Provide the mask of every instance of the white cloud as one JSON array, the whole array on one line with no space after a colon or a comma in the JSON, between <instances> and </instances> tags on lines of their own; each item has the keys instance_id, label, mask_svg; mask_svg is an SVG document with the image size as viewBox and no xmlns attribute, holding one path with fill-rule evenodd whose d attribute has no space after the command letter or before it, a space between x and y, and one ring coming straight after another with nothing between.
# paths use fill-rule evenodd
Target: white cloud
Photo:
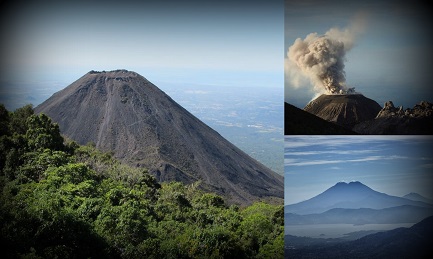
<instances>
[{"instance_id":1,"label":"white cloud","mask_svg":"<svg viewBox=\"0 0 433 259\"><path fill-rule=\"evenodd\" d=\"M359 144L366 144L370 142L398 141L402 142L411 141L409 142L416 141L432 140L433 136L413 135L364 135L360 136L285 136L285 148L289 148L293 149L297 148L315 146L319 146L336 147L348 145Z\"/></svg>"},{"instance_id":2,"label":"white cloud","mask_svg":"<svg viewBox=\"0 0 433 259\"><path fill-rule=\"evenodd\" d=\"M329 154L344 155L348 155L363 154L374 153L380 151L376 149L371 149L369 150L335 150L315 151L301 151L299 152L295 151L291 151L288 153L292 156L300 156L319 155Z\"/></svg>"},{"instance_id":3,"label":"white cloud","mask_svg":"<svg viewBox=\"0 0 433 259\"><path fill-rule=\"evenodd\" d=\"M365 162L383 160L407 159L408 159L408 157L392 155L393 156L369 156L361 158L354 159L328 160L302 160L287 158L285 158L285 166L307 166L315 165L336 164L345 164L357 162Z\"/></svg>"}]
</instances>

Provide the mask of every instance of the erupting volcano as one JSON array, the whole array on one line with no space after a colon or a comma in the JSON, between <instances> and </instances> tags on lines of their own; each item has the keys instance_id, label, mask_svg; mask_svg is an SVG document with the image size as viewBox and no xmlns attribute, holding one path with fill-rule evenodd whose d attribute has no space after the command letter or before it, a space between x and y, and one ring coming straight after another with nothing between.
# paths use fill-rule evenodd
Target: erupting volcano
<instances>
[{"instance_id":1,"label":"erupting volcano","mask_svg":"<svg viewBox=\"0 0 433 259\"><path fill-rule=\"evenodd\" d=\"M308 103L304 110L313 114L327 121L333 122L349 129L361 122L374 119L381 109L381 106L375 101L366 97L361 94L328 95L324 94Z\"/></svg>"},{"instance_id":2,"label":"erupting volcano","mask_svg":"<svg viewBox=\"0 0 433 259\"><path fill-rule=\"evenodd\" d=\"M313 86L316 95L325 94L357 94L353 87L349 87L346 83L345 71L344 70L346 57L346 52L353 47L356 37L363 29L365 21L363 15L359 15L349 27L343 30L336 28L332 28L323 35L320 36L316 33L311 33L303 40L300 38L296 39L292 46L288 48L287 59L287 69L290 76L292 85L296 87L300 87L300 82L302 78L308 78Z\"/></svg>"},{"instance_id":3,"label":"erupting volcano","mask_svg":"<svg viewBox=\"0 0 433 259\"><path fill-rule=\"evenodd\" d=\"M305 39L298 38L288 50L287 55L287 65L291 80L292 85L296 87L300 87L300 81L303 77L309 79L317 98L308 103L304 110L309 112L327 121L333 122L350 129L356 124L364 121L374 119L379 111L381 110L381 106L376 102L355 91L355 87L349 87L346 82L344 67L345 67L346 53L353 47L356 37L363 29L365 22L363 15L359 15L350 26L342 30L337 28L332 28L323 35L320 36L316 33L311 33L305 37Z\"/></svg>"}]
</instances>

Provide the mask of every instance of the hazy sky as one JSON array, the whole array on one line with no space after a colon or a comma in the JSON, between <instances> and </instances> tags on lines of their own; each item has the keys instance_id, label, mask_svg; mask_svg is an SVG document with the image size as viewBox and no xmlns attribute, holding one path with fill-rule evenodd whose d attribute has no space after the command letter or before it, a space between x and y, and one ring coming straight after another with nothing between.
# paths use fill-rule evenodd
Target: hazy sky
<instances>
[{"instance_id":1,"label":"hazy sky","mask_svg":"<svg viewBox=\"0 0 433 259\"><path fill-rule=\"evenodd\" d=\"M2 2L1 25L2 44L0 50L0 59L2 71L0 75L0 102L6 102L7 108L13 109L31 101L37 104L91 70L112 70L121 68L138 72L163 90L165 82L205 84L215 88L219 85L244 87L250 85L265 87L283 87L284 4L283 0L273 1L156 1L52 1L48 0L34 1L30 4L18 0L10 4Z\"/></svg>"},{"instance_id":2,"label":"hazy sky","mask_svg":"<svg viewBox=\"0 0 433 259\"><path fill-rule=\"evenodd\" d=\"M433 89L431 67L431 59L433 61L431 23L431 8L414 1L396 1L378 0L356 1L343 1L331 0L326 2L317 0L285 0L285 39L284 48L286 57L288 49L294 42L298 38L304 39L308 34L316 32L321 36L334 27L343 30L350 25L354 17L362 13L364 29L358 33L353 48L346 53L346 59L345 68L347 84L368 97L376 101L382 106L387 100L392 100L396 106L412 107L422 100L433 102ZM302 108L314 97L309 81L304 82L304 87L295 89L290 79L286 75L285 86L285 101Z\"/></svg>"},{"instance_id":3,"label":"hazy sky","mask_svg":"<svg viewBox=\"0 0 433 259\"><path fill-rule=\"evenodd\" d=\"M428 198L433 198L433 192L431 188L433 181L432 171L433 167L433 136L382 136L285 136L285 204L293 204L314 197L339 182L359 181L377 191L397 196L402 196L412 192L416 192Z\"/></svg>"}]
</instances>

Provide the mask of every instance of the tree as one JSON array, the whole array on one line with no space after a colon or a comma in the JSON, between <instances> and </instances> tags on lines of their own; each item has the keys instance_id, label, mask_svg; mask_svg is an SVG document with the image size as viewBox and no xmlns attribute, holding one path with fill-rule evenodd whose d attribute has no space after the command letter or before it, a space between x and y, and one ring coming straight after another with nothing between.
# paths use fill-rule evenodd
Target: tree
<instances>
[{"instance_id":1,"label":"tree","mask_svg":"<svg viewBox=\"0 0 433 259\"><path fill-rule=\"evenodd\" d=\"M27 105L17 109L12 113L11 114L10 125L10 129L12 133L21 134L25 135L28 129L28 126L26 122L29 117L34 114L34 111L31 104Z\"/></svg>"},{"instance_id":2,"label":"tree","mask_svg":"<svg viewBox=\"0 0 433 259\"><path fill-rule=\"evenodd\" d=\"M10 134L9 127L10 116L8 111L3 104L0 104L0 137L5 136L3 135L8 135Z\"/></svg>"},{"instance_id":3,"label":"tree","mask_svg":"<svg viewBox=\"0 0 433 259\"><path fill-rule=\"evenodd\" d=\"M47 148L55 150L64 150L65 148L64 143L63 145L64 140L60 133L58 124L53 123L49 117L44 114L38 115L32 115L27 119L27 123L28 129L26 133L26 137L28 141L29 147L34 150Z\"/></svg>"},{"instance_id":4,"label":"tree","mask_svg":"<svg viewBox=\"0 0 433 259\"><path fill-rule=\"evenodd\" d=\"M69 162L69 156L65 152L61 151L53 151L49 149L46 149L42 151L36 151L28 152L22 155L23 159L23 164L15 170L16 178L20 179L20 182L39 181L44 177L44 172L50 167L59 167L65 165Z\"/></svg>"},{"instance_id":5,"label":"tree","mask_svg":"<svg viewBox=\"0 0 433 259\"><path fill-rule=\"evenodd\" d=\"M281 258L283 251L283 231L284 213L283 206L275 206L260 202L242 209L234 205L228 206L222 197L213 193L207 193L199 188L200 181L190 185L174 182L160 184L145 170L122 164L109 153L104 153L91 146L79 146L75 143L65 146L58 127L44 114L34 115L30 105L9 114L0 105L0 125L16 130L0 137L0 167L6 177L0 177L0 242L8 248L1 253L10 258L162 258ZM26 123L21 129L19 122Z\"/></svg>"}]
</instances>

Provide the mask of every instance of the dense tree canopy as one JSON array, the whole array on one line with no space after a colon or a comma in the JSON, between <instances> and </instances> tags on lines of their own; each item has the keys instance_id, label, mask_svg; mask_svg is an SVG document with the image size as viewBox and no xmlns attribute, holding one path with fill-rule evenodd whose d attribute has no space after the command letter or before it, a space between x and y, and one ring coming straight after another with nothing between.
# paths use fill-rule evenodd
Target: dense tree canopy
<instances>
[{"instance_id":1,"label":"dense tree canopy","mask_svg":"<svg viewBox=\"0 0 433 259\"><path fill-rule=\"evenodd\" d=\"M258 202L246 208L227 205L222 197L199 190L199 182L189 185L176 182L160 184L143 169L133 168L119 163L110 154L98 151L92 145L80 146L73 142L65 142L56 124L44 114L35 115L30 105L10 113L0 104L0 192L0 241L5 249L0 253L7 258L219 258L283 258L283 207Z\"/></svg>"}]
</instances>

